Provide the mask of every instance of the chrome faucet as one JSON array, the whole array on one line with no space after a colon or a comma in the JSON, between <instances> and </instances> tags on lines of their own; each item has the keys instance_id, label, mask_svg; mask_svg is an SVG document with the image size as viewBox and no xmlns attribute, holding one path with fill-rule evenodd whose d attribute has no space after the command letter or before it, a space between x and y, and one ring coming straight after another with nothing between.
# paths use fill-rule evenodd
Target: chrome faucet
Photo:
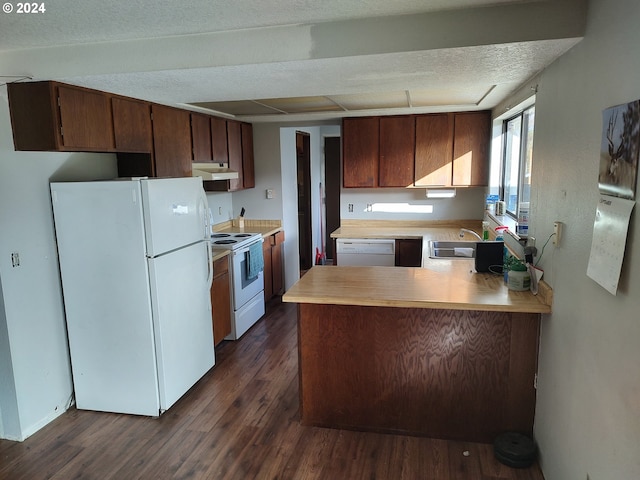
<instances>
[{"instance_id":1,"label":"chrome faucet","mask_svg":"<svg viewBox=\"0 0 640 480\"><path fill-rule=\"evenodd\" d=\"M475 236L478 240L483 241L482 237L474 231L469 229L463 228L461 228L459 233L459 237L462 238L464 237L465 232L469 233Z\"/></svg>"}]
</instances>

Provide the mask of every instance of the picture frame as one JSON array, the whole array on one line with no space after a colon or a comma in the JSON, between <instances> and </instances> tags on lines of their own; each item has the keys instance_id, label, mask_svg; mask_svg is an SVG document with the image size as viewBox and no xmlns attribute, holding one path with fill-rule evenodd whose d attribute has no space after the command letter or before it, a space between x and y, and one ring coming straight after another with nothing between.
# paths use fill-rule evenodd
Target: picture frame
<instances>
[{"instance_id":1,"label":"picture frame","mask_svg":"<svg viewBox=\"0 0 640 480\"><path fill-rule=\"evenodd\" d=\"M603 112L603 123L600 156L600 163L598 184L600 193L633 200L635 199L638 164L640 149L640 99L629 103L606 108Z\"/></svg>"}]
</instances>

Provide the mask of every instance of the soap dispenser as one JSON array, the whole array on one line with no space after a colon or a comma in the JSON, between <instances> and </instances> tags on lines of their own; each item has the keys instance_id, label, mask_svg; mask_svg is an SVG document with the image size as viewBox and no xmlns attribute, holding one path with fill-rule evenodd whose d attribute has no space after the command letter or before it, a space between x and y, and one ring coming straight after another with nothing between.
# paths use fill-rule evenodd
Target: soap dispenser
<instances>
[{"instance_id":1,"label":"soap dispenser","mask_svg":"<svg viewBox=\"0 0 640 480\"><path fill-rule=\"evenodd\" d=\"M509 252L504 241L504 232L508 231L508 226L500 226L495 228L496 236L496 241L502 241L504 245L503 248L503 267L504 281L506 285L508 279L509 259Z\"/></svg>"}]
</instances>

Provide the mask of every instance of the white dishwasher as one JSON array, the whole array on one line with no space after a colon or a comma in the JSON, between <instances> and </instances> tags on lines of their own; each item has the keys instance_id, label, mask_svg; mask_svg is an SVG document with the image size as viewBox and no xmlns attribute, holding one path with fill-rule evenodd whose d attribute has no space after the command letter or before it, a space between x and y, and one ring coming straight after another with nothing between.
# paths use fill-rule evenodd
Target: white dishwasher
<instances>
[{"instance_id":1,"label":"white dishwasher","mask_svg":"<svg viewBox=\"0 0 640 480\"><path fill-rule=\"evenodd\" d=\"M337 238L336 243L337 265L342 266L395 266L395 239L349 239Z\"/></svg>"}]
</instances>

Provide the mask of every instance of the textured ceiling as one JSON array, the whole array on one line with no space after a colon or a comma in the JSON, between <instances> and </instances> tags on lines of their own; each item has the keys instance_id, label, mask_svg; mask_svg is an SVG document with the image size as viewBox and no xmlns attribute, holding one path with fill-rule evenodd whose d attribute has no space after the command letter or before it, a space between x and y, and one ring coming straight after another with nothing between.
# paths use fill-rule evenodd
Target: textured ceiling
<instances>
[{"instance_id":1,"label":"textured ceiling","mask_svg":"<svg viewBox=\"0 0 640 480\"><path fill-rule=\"evenodd\" d=\"M2 15L0 19L0 50L83 43L104 42L141 38L149 38L215 32L284 25L317 23L357 18L380 17L479 6L522 2L522 0L185 0L178 2L174 0L54 0L45 3L46 12L42 14L19 15L15 13Z\"/></svg>"},{"instance_id":2,"label":"textured ceiling","mask_svg":"<svg viewBox=\"0 0 640 480\"><path fill-rule=\"evenodd\" d=\"M25 15L14 13L0 15L0 81L23 75L35 80L53 79L166 104L216 111L252 121L334 119L347 115L386 114L491 108L580 40L580 26L586 11L585 0L364 0L195 0L179 2L172 0L105 1L89 0L59 0L45 3L46 13Z\"/></svg>"}]
</instances>

